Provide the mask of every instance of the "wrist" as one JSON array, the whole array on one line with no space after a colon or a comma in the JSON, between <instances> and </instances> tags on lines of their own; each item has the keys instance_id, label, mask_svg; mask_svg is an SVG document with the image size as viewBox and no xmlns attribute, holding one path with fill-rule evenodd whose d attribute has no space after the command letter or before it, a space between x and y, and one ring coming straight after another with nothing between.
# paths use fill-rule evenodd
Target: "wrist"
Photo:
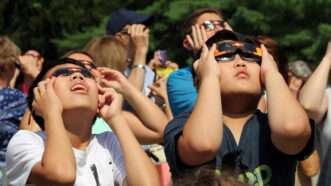
<instances>
[{"instance_id":1,"label":"wrist","mask_svg":"<svg viewBox=\"0 0 331 186\"><path fill-rule=\"evenodd\" d=\"M139 47L136 51L135 49L135 55L134 53L135 58L144 57L144 59L147 55L147 50L148 52L147 48L140 47L140 49Z\"/></svg>"},{"instance_id":2,"label":"wrist","mask_svg":"<svg viewBox=\"0 0 331 186\"><path fill-rule=\"evenodd\" d=\"M124 119L124 118L121 113L117 113L119 114L116 114L110 118L106 120L111 127L112 129L116 129L116 126L120 125L120 124Z\"/></svg>"}]
</instances>

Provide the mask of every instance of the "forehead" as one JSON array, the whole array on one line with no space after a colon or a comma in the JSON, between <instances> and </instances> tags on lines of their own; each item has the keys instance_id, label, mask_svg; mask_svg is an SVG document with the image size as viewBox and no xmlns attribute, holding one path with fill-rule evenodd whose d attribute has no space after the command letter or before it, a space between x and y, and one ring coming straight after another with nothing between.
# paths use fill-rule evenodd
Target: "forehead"
<instances>
[{"instance_id":1,"label":"forehead","mask_svg":"<svg viewBox=\"0 0 331 186\"><path fill-rule=\"evenodd\" d=\"M36 55L40 55L38 51L34 50L29 50L24 53L26 54L31 54Z\"/></svg>"},{"instance_id":2,"label":"forehead","mask_svg":"<svg viewBox=\"0 0 331 186\"><path fill-rule=\"evenodd\" d=\"M209 20L209 21L222 20L222 19L218 14L214 13L210 13L212 12L209 13L205 13L200 15L197 19L196 24L201 24L206 21Z\"/></svg>"},{"instance_id":3,"label":"forehead","mask_svg":"<svg viewBox=\"0 0 331 186\"><path fill-rule=\"evenodd\" d=\"M82 53L74 53L70 55L69 54L68 58L80 61L88 61L93 62L93 60L88 56Z\"/></svg>"}]
</instances>

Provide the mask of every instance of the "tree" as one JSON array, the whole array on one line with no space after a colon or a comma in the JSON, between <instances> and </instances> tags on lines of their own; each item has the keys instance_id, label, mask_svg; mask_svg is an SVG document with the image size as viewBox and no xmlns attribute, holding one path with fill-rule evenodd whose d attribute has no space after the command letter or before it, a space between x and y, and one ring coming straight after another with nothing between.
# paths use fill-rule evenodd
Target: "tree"
<instances>
[{"instance_id":1,"label":"tree","mask_svg":"<svg viewBox=\"0 0 331 186\"><path fill-rule=\"evenodd\" d=\"M150 51L157 49L167 49L171 59L177 62L182 66L188 64L192 61L182 47L182 39L181 28L184 18L197 8L211 7L220 9L235 30L241 33L252 35L265 35L270 36L279 42L286 52L291 60L302 59L312 63L318 63L324 52L327 41L331 38L331 21L329 17L331 13L331 0L270 0L266 1L250 0L174 0L170 1L166 0L153 1L149 0L141 1L129 0L125 1L115 0L110 1L96 0L73 0L69 2L64 0L52 1L33 0L29 1L18 0L16 1L4 0L0 2L0 14L4 16L0 20L0 33L10 35L23 49L34 48L40 49L48 58L55 58L71 49L81 48L92 38L105 33L105 26L109 16L113 10L123 7L146 14L153 15L155 21L151 26L151 38Z\"/></svg>"}]
</instances>

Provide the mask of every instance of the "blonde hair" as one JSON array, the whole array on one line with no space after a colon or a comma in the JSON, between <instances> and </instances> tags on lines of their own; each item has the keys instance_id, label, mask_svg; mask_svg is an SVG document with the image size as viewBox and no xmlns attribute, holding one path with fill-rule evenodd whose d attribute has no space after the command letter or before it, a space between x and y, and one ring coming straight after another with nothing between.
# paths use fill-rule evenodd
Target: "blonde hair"
<instances>
[{"instance_id":1,"label":"blonde hair","mask_svg":"<svg viewBox=\"0 0 331 186\"><path fill-rule=\"evenodd\" d=\"M21 52L20 50L13 41L11 41L7 36L3 36L1 37L0 38L0 72L1 76L4 75L6 76L8 72L10 72L14 70L15 68L15 63L16 65L19 59L17 58L20 56Z\"/></svg>"},{"instance_id":2,"label":"blonde hair","mask_svg":"<svg viewBox=\"0 0 331 186\"><path fill-rule=\"evenodd\" d=\"M84 51L85 51L93 57L95 61L97 66L102 67L107 67L123 72L127 68L128 64L128 51L126 46L119 40L116 37L112 36L101 36L96 38L91 41L85 46Z\"/></svg>"}]
</instances>

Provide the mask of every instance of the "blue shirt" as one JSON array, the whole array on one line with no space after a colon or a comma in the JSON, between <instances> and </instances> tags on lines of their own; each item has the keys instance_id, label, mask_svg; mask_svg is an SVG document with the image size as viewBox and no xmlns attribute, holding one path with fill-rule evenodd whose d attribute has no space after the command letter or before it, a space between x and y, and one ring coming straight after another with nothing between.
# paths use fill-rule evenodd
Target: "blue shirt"
<instances>
[{"instance_id":1,"label":"blue shirt","mask_svg":"<svg viewBox=\"0 0 331 186\"><path fill-rule=\"evenodd\" d=\"M172 73L170 75L168 79L167 84L168 97L171 109L175 118L177 116L181 113L186 112L191 112L193 109L196 102L197 96L197 90L195 86L194 87L193 69L190 67L186 67Z\"/></svg>"},{"instance_id":2,"label":"blue shirt","mask_svg":"<svg viewBox=\"0 0 331 186\"><path fill-rule=\"evenodd\" d=\"M27 108L27 102L25 97L24 94L20 91L16 89L8 88L2 88L4 89L0 89L0 161L2 164L5 160L5 156L6 150L8 143L11 138L18 130L19 124L22 117Z\"/></svg>"},{"instance_id":3,"label":"blue shirt","mask_svg":"<svg viewBox=\"0 0 331 186\"><path fill-rule=\"evenodd\" d=\"M237 144L234 137L229 128L225 125L223 125L223 137L221 146L214 160L210 162L205 162L210 166L219 169L234 172L239 175L239 180L240 180L251 185L259 185L283 186L294 185L296 165L297 160L302 160L306 158L312 153L314 146L314 140L313 131L308 143L303 151L296 155L287 155L278 150L273 144L271 140L271 132L267 115L257 110L255 114L247 121L242 131L239 144ZM167 126L164 133L164 140L165 152L174 180L180 178L183 174L191 172L202 166L203 165L194 167L189 166L182 162L177 152L177 142L183 130L185 124L190 115L189 113L185 113L172 120ZM205 125L209 123L201 123Z\"/></svg>"}]
</instances>

